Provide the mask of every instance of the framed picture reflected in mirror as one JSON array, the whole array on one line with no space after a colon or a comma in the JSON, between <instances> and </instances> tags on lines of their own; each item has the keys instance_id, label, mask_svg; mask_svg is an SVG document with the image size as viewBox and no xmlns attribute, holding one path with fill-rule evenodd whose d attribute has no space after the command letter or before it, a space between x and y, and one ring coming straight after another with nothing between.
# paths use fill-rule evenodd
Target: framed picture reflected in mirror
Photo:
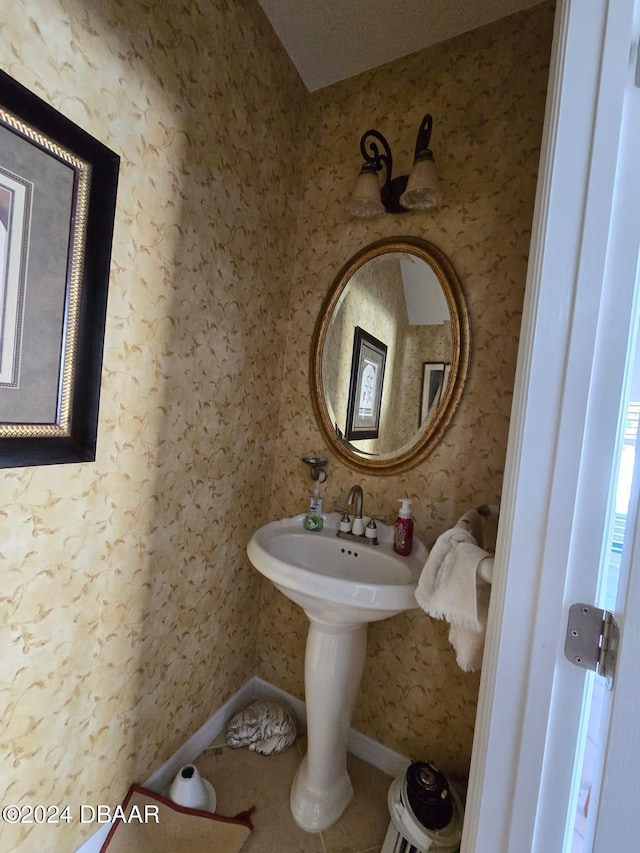
<instances>
[{"instance_id":1,"label":"framed picture reflected in mirror","mask_svg":"<svg viewBox=\"0 0 640 853\"><path fill-rule=\"evenodd\" d=\"M379 437L380 416L387 348L385 344L357 325L354 330L354 338L347 412L346 436L347 440L374 439Z\"/></svg>"},{"instance_id":2,"label":"framed picture reflected in mirror","mask_svg":"<svg viewBox=\"0 0 640 853\"><path fill-rule=\"evenodd\" d=\"M430 420L438 409L443 396L443 392L447 385L451 367L449 363L439 362L423 362L423 366L420 409L419 426Z\"/></svg>"}]
</instances>

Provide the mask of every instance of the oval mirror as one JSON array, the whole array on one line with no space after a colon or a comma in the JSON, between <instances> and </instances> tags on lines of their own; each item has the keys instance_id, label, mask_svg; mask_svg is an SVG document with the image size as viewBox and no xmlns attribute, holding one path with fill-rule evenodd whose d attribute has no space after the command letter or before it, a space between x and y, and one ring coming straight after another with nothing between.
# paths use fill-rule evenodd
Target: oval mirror
<instances>
[{"instance_id":1,"label":"oval mirror","mask_svg":"<svg viewBox=\"0 0 640 853\"><path fill-rule=\"evenodd\" d=\"M310 368L312 404L321 432L338 458L351 468L369 474L392 474L408 470L422 461L442 438L459 402L467 372L469 356L469 319L460 282L446 256L432 244L417 238L382 239L361 250L343 267L332 285L316 323L312 342Z\"/></svg>"}]
</instances>

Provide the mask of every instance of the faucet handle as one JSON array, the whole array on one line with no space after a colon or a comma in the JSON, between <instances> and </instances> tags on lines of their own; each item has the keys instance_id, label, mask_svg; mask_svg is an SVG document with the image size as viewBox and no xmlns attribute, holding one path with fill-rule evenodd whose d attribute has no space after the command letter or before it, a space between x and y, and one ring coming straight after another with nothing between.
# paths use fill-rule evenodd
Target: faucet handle
<instances>
[{"instance_id":1,"label":"faucet handle","mask_svg":"<svg viewBox=\"0 0 640 853\"><path fill-rule=\"evenodd\" d=\"M377 529L376 520L386 522L386 516L376 515L372 515L364 531L365 537L373 544L378 544L377 533Z\"/></svg>"},{"instance_id":2,"label":"faucet handle","mask_svg":"<svg viewBox=\"0 0 640 853\"><path fill-rule=\"evenodd\" d=\"M351 532L352 522L348 510L344 508L334 504L334 511L342 513L342 516L339 523L339 531L344 532Z\"/></svg>"},{"instance_id":3,"label":"faucet handle","mask_svg":"<svg viewBox=\"0 0 640 853\"><path fill-rule=\"evenodd\" d=\"M376 523L376 519L379 520L386 518L386 516L378 516L372 515L364 531L365 538L373 545L378 545L378 531Z\"/></svg>"}]
</instances>

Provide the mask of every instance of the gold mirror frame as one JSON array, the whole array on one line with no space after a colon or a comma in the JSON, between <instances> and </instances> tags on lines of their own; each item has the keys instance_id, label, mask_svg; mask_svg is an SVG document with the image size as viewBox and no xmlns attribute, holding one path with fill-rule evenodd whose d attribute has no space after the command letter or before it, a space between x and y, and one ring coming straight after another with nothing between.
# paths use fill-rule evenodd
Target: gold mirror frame
<instances>
[{"instance_id":1,"label":"gold mirror frame","mask_svg":"<svg viewBox=\"0 0 640 853\"><path fill-rule=\"evenodd\" d=\"M470 331L468 313L461 284L448 258L434 245L422 239L412 237L384 238L370 244L351 258L339 272L322 306L313 334L310 356L310 374L311 396L314 413L323 437L337 457L350 468L361 473L381 476L401 473L411 469L423 461L440 441L450 424L460 401L468 370L470 347ZM416 441L394 454L378 459L362 456L351 449L348 443L337 436L327 406L322 372L322 358L329 325L341 296L356 270L372 259L391 252L409 253L421 258L432 268L441 286L451 317L451 373L444 397L434 417L417 434Z\"/></svg>"}]
</instances>

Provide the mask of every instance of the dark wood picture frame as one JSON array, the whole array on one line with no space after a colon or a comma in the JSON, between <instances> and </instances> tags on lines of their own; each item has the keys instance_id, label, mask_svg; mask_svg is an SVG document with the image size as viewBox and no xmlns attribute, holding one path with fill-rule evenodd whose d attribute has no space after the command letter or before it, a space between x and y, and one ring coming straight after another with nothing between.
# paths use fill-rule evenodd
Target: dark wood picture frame
<instances>
[{"instance_id":1,"label":"dark wood picture frame","mask_svg":"<svg viewBox=\"0 0 640 853\"><path fill-rule=\"evenodd\" d=\"M351 372L347 411L346 440L374 439L379 437L380 417L387 349L385 344L357 325L354 330L354 339L351 368Z\"/></svg>"},{"instance_id":2,"label":"dark wood picture frame","mask_svg":"<svg viewBox=\"0 0 640 853\"><path fill-rule=\"evenodd\" d=\"M435 415L441 401L449 379L451 366L449 362L423 362L421 391L418 426L420 428Z\"/></svg>"},{"instance_id":3,"label":"dark wood picture frame","mask_svg":"<svg viewBox=\"0 0 640 853\"><path fill-rule=\"evenodd\" d=\"M95 460L108 286L120 157L4 72L0 71L0 203L4 230L0 234L6 247L0 267L0 297L13 308L0 328L0 339L5 346L0 352L5 367L0 384L0 468L83 462Z\"/></svg>"}]
</instances>

